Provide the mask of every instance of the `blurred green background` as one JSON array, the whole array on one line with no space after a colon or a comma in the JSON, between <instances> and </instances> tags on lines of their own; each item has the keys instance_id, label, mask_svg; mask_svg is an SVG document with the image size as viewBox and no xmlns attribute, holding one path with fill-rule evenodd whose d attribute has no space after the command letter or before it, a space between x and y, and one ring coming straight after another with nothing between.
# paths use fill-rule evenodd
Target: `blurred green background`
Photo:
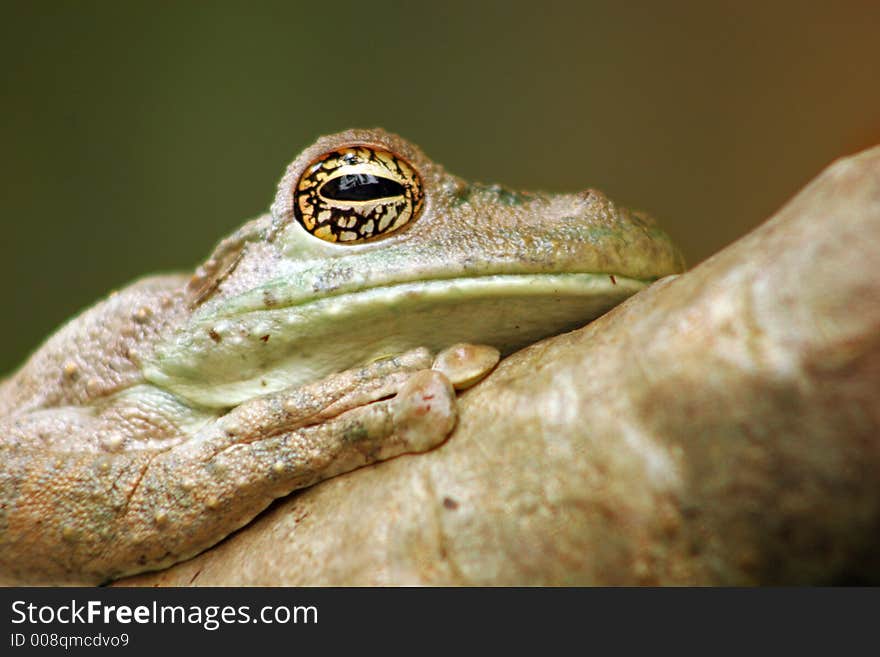
<instances>
[{"instance_id":1,"label":"blurred green background","mask_svg":"<svg viewBox=\"0 0 880 657\"><path fill-rule=\"evenodd\" d=\"M317 135L350 127L380 125L418 143L433 158L464 178L529 189L568 190L597 187L625 204L652 212L682 247L692 266L760 223L832 159L880 142L880 3L874 2L639 2L339 2L4 2L0 34L3 252L0 372L11 370L63 320L116 287L149 272L192 268L234 227L267 208L284 165Z\"/></svg>"}]
</instances>

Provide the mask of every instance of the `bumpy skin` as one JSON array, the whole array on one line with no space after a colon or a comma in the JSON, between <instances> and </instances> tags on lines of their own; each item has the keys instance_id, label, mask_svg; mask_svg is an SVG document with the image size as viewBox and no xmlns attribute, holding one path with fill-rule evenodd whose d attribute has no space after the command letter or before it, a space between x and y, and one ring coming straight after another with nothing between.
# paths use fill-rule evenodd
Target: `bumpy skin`
<instances>
[{"instance_id":1,"label":"bumpy skin","mask_svg":"<svg viewBox=\"0 0 880 657\"><path fill-rule=\"evenodd\" d=\"M617 207L598 192L555 196L515 193L494 186L470 185L448 174L401 138L377 130L346 132L319 140L293 162L282 179L271 213L250 222L224 241L192 277L168 276L145 279L109 297L63 326L0 389L0 574L3 583L97 583L131 573L160 568L200 552L249 521L277 497L339 473L404 453L423 451L442 442L455 426L454 385L471 385L495 365L497 351L458 345L433 360L431 354L458 342L488 343L506 353L533 340L583 323L659 277L682 270L681 256L649 219ZM292 191L304 169L322 153L350 144L371 145L399 154L421 175L426 202L419 218L387 238L346 246L326 243L306 233L293 217Z\"/></svg>"}]
</instances>

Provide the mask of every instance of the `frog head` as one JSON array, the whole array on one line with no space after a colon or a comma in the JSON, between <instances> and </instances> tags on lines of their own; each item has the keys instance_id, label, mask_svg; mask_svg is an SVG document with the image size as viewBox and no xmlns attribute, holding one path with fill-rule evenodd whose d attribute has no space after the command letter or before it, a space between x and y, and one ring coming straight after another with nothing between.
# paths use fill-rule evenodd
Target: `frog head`
<instances>
[{"instance_id":1,"label":"frog head","mask_svg":"<svg viewBox=\"0 0 880 657\"><path fill-rule=\"evenodd\" d=\"M286 168L269 213L250 222L220 243L211 257L194 275L187 292L190 310L143 363L147 379L200 405L228 407L252 397L312 381L342 369L418 347L438 350L458 342L489 344L506 354L537 340L581 326L661 277L684 270L682 255L648 216L621 208L596 190L567 194L516 192L494 185L468 183L446 171L409 142L381 130L352 130L322 138L306 149Z\"/></svg>"}]
</instances>

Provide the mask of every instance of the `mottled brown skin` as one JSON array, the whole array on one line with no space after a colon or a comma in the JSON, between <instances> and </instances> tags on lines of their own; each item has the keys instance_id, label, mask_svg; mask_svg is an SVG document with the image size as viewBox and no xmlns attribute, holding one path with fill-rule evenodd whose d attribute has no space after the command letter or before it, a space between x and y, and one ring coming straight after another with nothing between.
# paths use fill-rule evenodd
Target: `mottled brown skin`
<instances>
[{"instance_id":1,"label":"mottled brown skin","mask_svg":"<svg viewBox=\"0 0 880 657\"><path fill-rule=\"evenodd\" d=\"M591 272L631 278L631 288L611 283L592 308L608 308L651 279L681 270L681 256L647 219L618 208L599 194L521 196L496 187L471 186L446 173L411 144L381 131L351 131L321 139L297 158L282 179L271 213L250 222L224 241L192 277L170 275L144 279L102 301L61 328L0 389L0 583L98 583L131 573L157 569L197 554L252 519L274 499L296 489L376 461L428 449L444 441L456 422L454 385L469 386L494 366L498 351L458 346L434 360L431 354L457 342L493 342L491 335L463 332L462 323L435 327L426 349L414 338L397 343L390 358L374 361L355 349L348 361L331 358L348 347L337 340L327 345L328 365L308 376L290 370L302 324L284 330L283 314L314 298L373 290L377 286L479 275L572 272ZM305 166L321 154L351 144L368 143L401 155L420 173L426 193L423 214L391 237L341 252L306 234L293 217L292 192ZM304 327L315 333L339 329L332 318L319 315ZM358 319L364 326L390 312L384 305ZM231 318L238 333L224 332L212 317ZM549 334L567 328L549 323L542 329ZM405 314L400 315L401 331L411 327ZM404 313L405 301L392 310ZM256 326L273 327L264 335Z\"/></svg>"}]
</instances>

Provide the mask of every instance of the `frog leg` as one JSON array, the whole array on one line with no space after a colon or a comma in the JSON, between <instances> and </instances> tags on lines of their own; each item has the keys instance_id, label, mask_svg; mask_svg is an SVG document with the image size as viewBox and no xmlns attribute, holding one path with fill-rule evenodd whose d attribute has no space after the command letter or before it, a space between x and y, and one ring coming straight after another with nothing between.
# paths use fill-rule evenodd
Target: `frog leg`
<instances>
[{"instance_id":1,"label":"frog leg","mask_svg":"<svg viewBox=\"0 0 880 657\"><path fill-rule=\"evenodd\" d=\"M365 465L407 453L424 451L442 443L453 429L457 417L453 384L442 370L449 371L459 383L475 380L477 371L488 372L498 360L482 348L456 344L453 353L442 352L432 363L429 353L423 349L329 377L317 383L255 399L238 406L194 438L163 453L150 464L128 502L129 527L172 524L189 528L188 541L180 541L180 532L170 532L171 542L158 535L136 548L147 555L152 568L159 567L202 551L249 521L275 499L298 489Z\"/></svg>"},{"instance_id":2,"label":"frog leg","mask_svg":"<svg viewBox=\"0 0 880 657\"><path fill-rule=\"evenodd\" d=\"M408 452L424 451L441 443L450 433L456 421L455 392L443 369L459 380L462 369L448 364L469 359L447 355L432 360L428 350L420 349L297 388L250 400L217 417L207 419L193 437L167 440L160 448L134 447L128 442L106 446L97 438L88 450L76 451L63 440L56 441L53 457L38 459L28 448L7 452L0 478L16 490L12 504L0 513L0 548L28 544L28 550L13 549L8 554L29 555L27 560L1 564L11 575L18 571L48 582L71 581L94 583L132 573L161 568L201 552L251 520L278 496L353 469ZM107 415L124 413L125 396L108 404L101 416L92 418L98 428ZM79 431L89 431L89 413L75 412ZM50 421L57 428L57 416Z\"/></svg>"}]
</instances>

